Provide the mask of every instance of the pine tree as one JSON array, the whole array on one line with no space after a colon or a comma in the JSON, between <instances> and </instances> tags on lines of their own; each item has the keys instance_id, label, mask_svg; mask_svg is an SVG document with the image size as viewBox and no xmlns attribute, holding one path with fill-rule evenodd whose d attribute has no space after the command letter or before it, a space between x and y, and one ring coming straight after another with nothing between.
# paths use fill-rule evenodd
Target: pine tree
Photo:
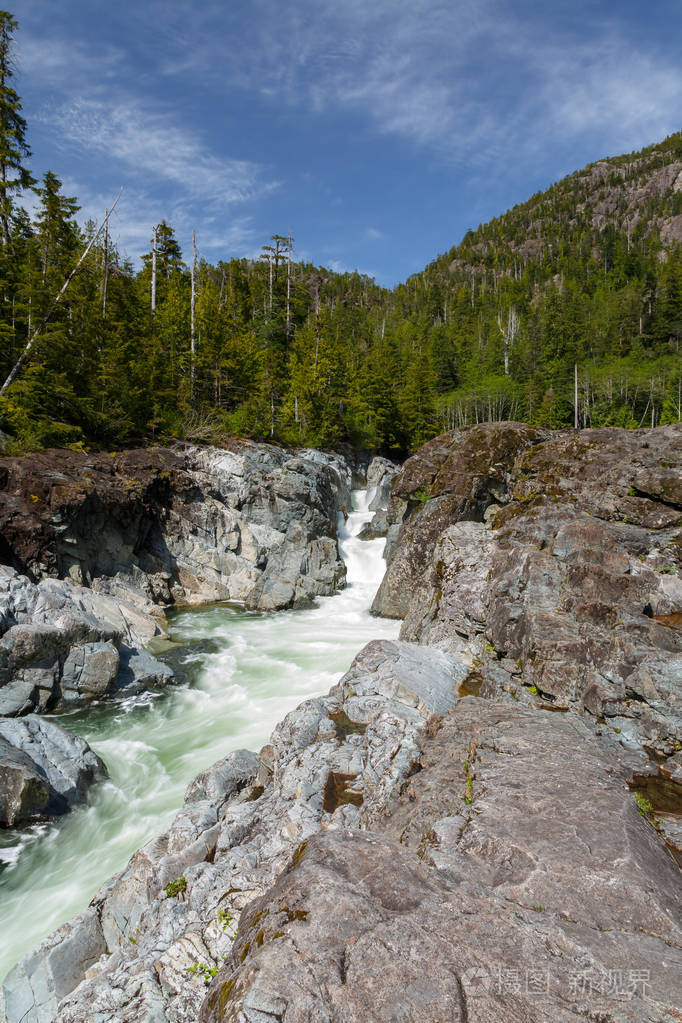
<instances>
[{"instance_id":1,"label":"pine tree","mask_svg":"<svg viewBox=\"0 0 682 1023\"><path fill-rule=\"evenodd\" d=\"M23 163L31 154L25 137L26 123L21 114L21 103L16 91L9 85L14 73L13 60L13 34L19 24L8 11L0 11L0 229L3 246L7 246L10 239L10 225L13 206L12 197L15 192L28 188L34 183L30 173Z\"/></svg>"}]
</instances>

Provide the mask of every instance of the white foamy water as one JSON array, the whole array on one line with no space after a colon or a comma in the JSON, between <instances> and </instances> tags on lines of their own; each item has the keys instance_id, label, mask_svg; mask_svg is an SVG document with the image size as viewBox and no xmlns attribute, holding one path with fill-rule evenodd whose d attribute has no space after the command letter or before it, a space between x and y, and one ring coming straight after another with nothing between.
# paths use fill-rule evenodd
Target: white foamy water
<instances>
[{"instance_id":1,"label":"white foamy water","mask_svg":"<svg viewBox=\"0 0 682 1023\"><path fill-rule=\"evenodd\" d=\"M86 712L59 717L65 727L83 736L107 764L111 779L93 789L88 805L67 815L59 825L42 825L17 833L0 834L0 901L0 978L35 945L67 919L83 910L104 881L123 868L133 851L167 828L182 803L185 787L196 774L234 749L262 747L279 720L304 699L325 693L347 669L356 653L372 638L396 638L400 623L370 617L369 607L384 572L383 541L359 541L356 534L371 517L368 494L356 490L348 522L340 532L342 554L347 566L347 587L334 597L320 598L315 608L264 615L222 606L180 613L172 621L172 638L188 645L185 666L193 671L192 685L89 708ZM201 641L210 641L206 652Z\"/></svg>"}]
</instances>

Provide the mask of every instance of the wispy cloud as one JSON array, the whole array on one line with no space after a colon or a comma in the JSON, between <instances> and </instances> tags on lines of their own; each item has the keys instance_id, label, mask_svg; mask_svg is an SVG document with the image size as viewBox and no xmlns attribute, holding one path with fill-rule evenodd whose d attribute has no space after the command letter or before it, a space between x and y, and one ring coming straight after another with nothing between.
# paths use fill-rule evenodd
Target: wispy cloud
<instances>
[{"instance_id":1,"label":"wispy cloud","mask_svg":"<svg viewBox=\"0 0 682 1023\"><path fill-rule=\"evenodd\" d=\"M558 19L551 4L544 13L520 3L480 0L474 5L463 0L376 0L370 5L363 0L321 5L315 0L283 5L275 0L254 0L246 32L220 4L203 4L202 34L183 47L183 60L164 59L164 74L193 74L210 78L216 87L235 86L277 103L321 114L336 110L352 111L371 131L402 137L450 162L495 161L514 155L519 159L535 159L538 141L570 143L589 134L603 138L607 148L641 144L678 128L682 103L682 69L675 54L648 49L645 40L636 38L624 12L600 18L598 8L580 10L569 24ZM239 32L239 60L232 59L235 38Z\"/></svg>"},{"instance_id":2,"label":"wispy cloud","mask_svg":"<svg viewBox=\"0 0 682 1023\"><path fill-rule=\"evenodd\" d=\"M278 183L261 181L261 168L251 162L220 157L210 150L193 131L183 128L171 115L147 108L138 101L120 101L111 105L89 100L75 100L45 114L60 130L64 141L90 152L96 151L138 172L143 171L156 178L163 178L182 188L188 197L227 203L241 202L271 192Z\"/></svg>"},{"instance_id":3,"label":"wispy cloud","mask_svg":"<svg viewBox=\"0 0 682 1023\"><path fill-rule=\"evenodd\" d=\"M126 56L124 49L108 44L87 47L84 42L74 37L67 39L54 36L33 35L22 33L17 37L17 67L21 76L29 74L33 85L63 88L67 80L75 90L89 81L91 89L97 89L99 84L118 75L125 64Z\"/></svg>"},{"instance_id":4,"label":"wispy cloud","mask_svg":"<svg viewBox=\"0 0 682 1023\"><path fill-rule=\"evenodd\" d=\"M109 224L110 234L122 257L129 257L136 263L141 254L150 250L153 225L164 219L170 221L184 254L190 251L192 229L196 229L196 239L199 256L214 259L234 251L248 253L256 250L260 237L251 216L235 217L226 213L198 216L194 207L181 203L173 205L153 192L129 186L124 191ZM63 193L77 195L80 206L79 220L84 223L89 220L100 223L107 209L111 207L115 194L92 189L88 182L69 177L63 180Z\"/></svg>"}]
</instances>

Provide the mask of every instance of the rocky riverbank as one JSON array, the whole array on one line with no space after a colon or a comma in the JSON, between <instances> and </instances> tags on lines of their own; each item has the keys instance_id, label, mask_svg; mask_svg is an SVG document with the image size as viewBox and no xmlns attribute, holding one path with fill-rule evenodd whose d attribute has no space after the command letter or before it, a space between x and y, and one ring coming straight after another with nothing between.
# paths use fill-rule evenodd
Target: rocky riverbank
<instances>
[{"instance_id":1,"label":"rocky riverbank","mask_svg":"<svg viewBox=\"0 0 682 1023\"><path fill-rule=\"evenodd\" d=\"M273 446L234 441L229 449L187 447L174 451L161 449L97 455L68 451L47 451L27 457L0 459L0 592L0 719L74 707L123 692L127 695L175 682L173 671L152 652L162 650L167 606L226 600L242 601L249 609L268 611L309 605L316 596L334 593L345 581L345 568L337 547L337 521L340 510L349 504L353 467L344 457L312 451L291 452ZM72 804L47 797L33 777L42 771L21 729L13 728L4 736L0 769L0 820L15 824L40 818ZM59 741L65 757L73 742L63 731Z\"/></svg>"},{"instance_id":2,"label":"rocky riverbank","mask_svg":"<svg viewBox=\"0 0 682 1023\"><path fill-rule=\"evenodd\" d=\"M4 986L9 1023L96 1023L301 1020L556 1021L583 1018L602 1023L673 1023L682 1013L682 943L679 872L682 777L681 666L682 427L554 434L515 424L494 424L448 433L421 448L394 480L386 516L388 567L374 610L404 619L401 641L370 643L327 697L307 701L286 717L260 753L234 753L195 780L170 831L141 849L80 917L66 925L12 971Z\"/></svg>"}]
</instances>

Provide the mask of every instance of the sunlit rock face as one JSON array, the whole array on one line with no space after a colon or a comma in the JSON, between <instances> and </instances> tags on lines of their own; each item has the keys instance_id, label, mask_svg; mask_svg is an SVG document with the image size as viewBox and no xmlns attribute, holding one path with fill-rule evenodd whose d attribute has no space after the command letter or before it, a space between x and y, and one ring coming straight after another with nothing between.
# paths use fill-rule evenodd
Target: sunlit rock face
<instances>
[{"instance_id":1,"label":"sunlit rock face","mask_svg":"<svg viewBox=\"0 0 682 1023\"><path fill-rule=\"evenodd\" d=\"M340 510L350 504L351 466L343 457L310 451L295 453L271 446L235 441L231 450L186 447L180 451L157 449L108 455L56 450L0 461L0 549L7 564L0 567L0 714L14 715L82 704L120 690L162 686L173 680L173 672L144 649L164 629L163 605L236 600L257 611L309 606L316 596L334 594L345 583L345 567L338 550L337 521Z\"/></svg>"},{"instance_id":2,"label":"sunlit rock face","mask_svg":"<svg viewBox=\"0 0 682 1023\"><path fill-rule=\"evenodd\" d=\"M171 829L136 852L125 870L100 890L89 910L15 967L4 986L10 1021L126 1023L131 1019L207 1023L324 1020L525 1021L592 1019L610 1023L673 1022L682 1004L679 860L682 779L679 669L682 657L680 562L682 427L552 433L508 422L481 426L437 437L412 457L393 482L387 512L387 572L373 606L377 613L404 618L400 641L369 642L329 695L306 700L286 716L257 756L241 750L195 780ZM68 986L51 964L63 943L68 961Z\"/></svg>"}]
</instances>

